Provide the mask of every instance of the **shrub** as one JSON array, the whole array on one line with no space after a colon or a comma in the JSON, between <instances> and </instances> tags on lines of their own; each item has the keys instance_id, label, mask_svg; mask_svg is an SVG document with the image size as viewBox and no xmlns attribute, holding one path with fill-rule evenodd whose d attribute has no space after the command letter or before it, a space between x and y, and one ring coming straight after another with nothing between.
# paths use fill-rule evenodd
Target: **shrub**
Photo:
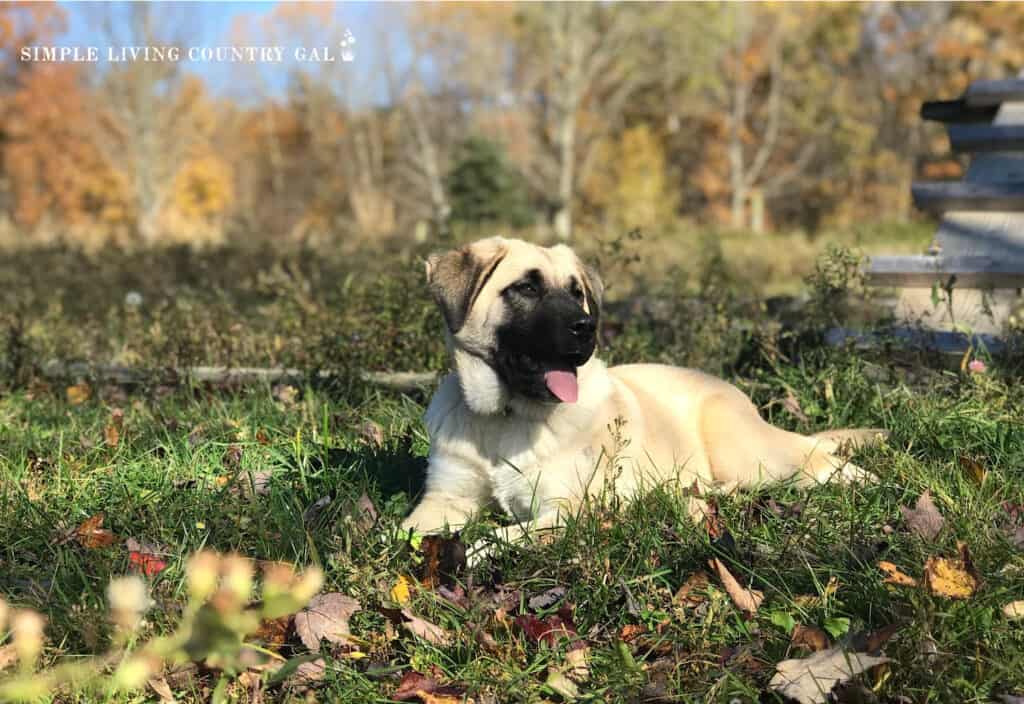
<instances>
[{"instance_id":1,"label":"shrub","mask_svg":"<svg viewBox=\"0 0 1024 704\"><path fill-rule=\"evenodd\" d=\"M524 179L506 160L502 147L493 141L480 137L470 137L460 145L454 165L447 177L447 187L451 200L453 220L468 223L500 222L515 227L526 227L534 222Z\"/></svg>"}]
</instances>

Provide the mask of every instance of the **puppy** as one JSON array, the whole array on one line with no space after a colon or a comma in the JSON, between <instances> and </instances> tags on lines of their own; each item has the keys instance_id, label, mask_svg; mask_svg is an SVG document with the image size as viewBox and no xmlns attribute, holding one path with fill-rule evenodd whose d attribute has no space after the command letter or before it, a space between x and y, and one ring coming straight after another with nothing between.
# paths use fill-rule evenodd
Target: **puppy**
<instances>
[{"instance_id":1,"label":"puppy","mask_svg":"<svg viewBox=\"0 0 1024 704\"><path fill-rule=\"evenodd\" d=\"M425 414L431 445L425 494L402 527L428 533L463 525L477 510L496 503L519 523L505 530L505 539L515 540L526 530L556 526L564 516L573 515L588 498L608 488L627 498L644 487L672 483L681 488L743 488L790 478L803 483L864 480L870 475L840 457L840 444L873 441L879 430L839 430L806 437L766 424L751 401L734 386L698 371L653 364L626 365L608 368L594 356L603 286L597 273L583 264L568 246L541 247L519 240L494 237L427 259L427 283L443 314L454 371L442 381ZM702 515L703 501L692 496L690 511L696 520Z\"/></svg>"}]
</instances>

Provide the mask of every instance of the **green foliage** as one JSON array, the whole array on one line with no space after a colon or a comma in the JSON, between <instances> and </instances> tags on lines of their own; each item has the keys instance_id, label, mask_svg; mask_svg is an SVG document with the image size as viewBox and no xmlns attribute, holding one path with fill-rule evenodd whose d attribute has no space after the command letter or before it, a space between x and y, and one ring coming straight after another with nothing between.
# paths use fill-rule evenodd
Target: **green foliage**
<instances>
[{"instance_id":1,"label":"green foliage","mask_svg":"<svg viewBox=\"0 0 1024 704\"><path fill-rule=\"evenodd\" d=\"M533 223L533 213L525 181L520 173L508 162L500 145L483 137L470 137L461 144L456 154L454 163L446 179L446 186L451 200L453 220L470 224L489 223L502 223L515 227L525 227Z\"/></svg>"}]
</instances>

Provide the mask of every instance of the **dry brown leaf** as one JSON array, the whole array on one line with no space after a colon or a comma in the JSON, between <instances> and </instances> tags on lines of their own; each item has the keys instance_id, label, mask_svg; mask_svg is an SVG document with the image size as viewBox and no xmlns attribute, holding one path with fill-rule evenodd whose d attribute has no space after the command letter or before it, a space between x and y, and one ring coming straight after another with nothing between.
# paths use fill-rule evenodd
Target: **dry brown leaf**
<instances>
[{"instance_id":1,"label":"dry brown leaf","mask_svg":"<svg viewBox=\"0 0 1024 704\"><path fill-rule=\"evenodd\" d=\"M798 400L791 389L787 389L787 394L782 403L783 408L791 415L802 422L808 422L809 420L808 416L804 413Z\"/></svg>"},{"instance_id":2,"label":"dry brown leaf","mask_svg":"<svg viewBox=\"0 0 1024 704\"><path fill-rule=\"evenodd\" d=\"M361 427L359 431L359 436L362 441L373 448L379 448L383 447L385 438L383 430L380 425L371 420L365 422Z\"/></svg>"},{"instance_id":3,"label":"dry brown leaf","mask_svg":"<svg viewBox=\"0 0 1024 704\"><path fill-rule=\"evenodd\" d=\"M305 646L311 651L319 650L321 640L326 639L329 643L348 644L349 629L348 622L352 615L362 607L358 601L342 593L326 593L314 597L306 608L295 615L294 621L296 633Z\"/></svg>"},{"instance_id":4,"label":"dry brown leaf","mask_svg":"<svg viewBox=\"0 0 1024 704\"><path fill-rule=\"evenodd\" d=\"M286 384L277 384L272 389L272 395L275 400L286 406L291 406L297 401L299 392L296 387Z\"/></svg>"},{"instance_id":5,"label":"dry brown leaf","mask_svg":"<svg viewBox=\"0 0 1024 704\"><path fill-rule=\"evenodd\" d=\"M737 607L748 614L755 614L765 597L761 591L743 588L718 558L714 558L709 561L709 566L717 575L730 598Z\"/></svg>"},{"instance_id":6,"label":"dry brown leaf","mask_svg":"<svg viewBox=\"0 0 1024 704\"><path fill-rule=\"evenodd\" d=\"M458 537L446 538L439 535L429 535L422 538L420 550L424 557L420 582L425 588L437 588L440 584L451 588L456 584L457 576L465 570L467 564L466 547Z\"/></svg>"},{"instance_id":7,"label":"dry brown leaf","mask_svg":"<svg viewBox=\"0 0 1024 704\"><path fill-rule=\"evenodd\" d=\"M686 606L696 606L705 601L706 597L702 592L710 583L710 577L705 571L699 570L689 576L682 586L678 589L673 598L674 603Z\"/></svg>"},{"instance_id":8,"label":"dry brown leaf","mask_svg":"<svg viewBox=\"0 0 1024 704\"><path fill-rule=\"evenodd\" d=\"M916 587L919 583L916 579L904 573L893 563L886 561L880 561L878 564L879 569L883 571L886 575L883 582L900 586Z\"/></svg>"},{"instance_id":9,"label":"dry brown leaf","mask_svg":"<svg viewBox=\"0 0 1024 704\"><path fill-rule=\"evenodd\" d=\"M398 688L389 698L395 701L410 701L417 699L424 704L461 704L464 700L464 688L448 685L440 685L436 678L414 671L407 671L403 675ZM438 673L438 678L443 673Z\"/></svg>"},{"instance_id":10,"label":"dry brown leaf","mask_svg":"<svg viewBox=\"0 0 1024 704\"><path fill-rule=\"evenodd\" d=\"M88 549L95 549L112 546L117 540L116 536L109 529L101 528L106 516L102 511L88 518L75 530L74 537L82 546Z\"/></svg>"},{"instance_id":11,"label":"dry brown leaf","mask_svg":"<svg viewBox=\"0 0 1024 704\"><path fill-rule=\"evenodd\" d=\"M859 653L846 652L836 647L818 652L806 658L785 660L777 664L775 674L769 683L771 689L802 704L825 704L829 694L835 685L843 683L875 666L890 661L884 657L875 657Z\"/></svg>"},{"instance_id":12,"label":"dry brown leaf","mask_svg":"<svg viewBox=\"0 0 1024 704\"><path fill-rule=\"evenodd\" d=\"M822 630L818 628L801 624L797 624L794 628L791 638L791 646L796 647L803 648L813 652L824 650L830 647L830 642L827 634Z\"/></svg>"},{"instance_id":13,"label":"dry brown leaf","mask_svg":"<svg viewBox=\"0 0 1024 704\"><path fill-rule=\"evenodd\" d=\"M83 403L91 398L92 392L91 387L86 382L82 382L66 388L66 395L68 402L72 405L78 405Z\"/></svg>"},{"instance_id":14,"label":"dry brown leaf","mask_svg":"<svg viewBox=\"0 0 1024 704\"><path fill-rule=\"evenodd\" d=\"M439 626L416 616L408 609L402 609L403 624L405 628L415 635L433 644L442 645L449 643L452 639L452 634L446 630Z\"/></svg>"},{"instance_id":15,"label":"dry brown leaf","mask_svg":"<svg viewBox=\"0 0 1024 704\"><path fill-rule=\"evenodd\" d=\"M291 620L290 616L286 616L276 619L266 619L262 620L256 632L253 634L255 639L263 643L266 647L275 651L283 646L287 642L288 630Z\"/></svg>"},{"instance_id":16,"label":"dry brown leaf","mask_svg":"<svg viewBox=\"0 0 1024 704\"><path fill-rule=\"evenodd\" d=\"M962 469L973 482L979 485L983 483L987 475L987 471L982 463L978 460L972 457L962 455L959 460Z\"/></svg>"},{"instance_id":17,"label":"dry brown leaf","mask_svg":"<svg viewBox=\"0 0 1024 704\"><path fill-rule=\"evenodd\" d=\"M105 444L109 447L115 448L118 446L120 438L120 430L113 424L105 426L104 432Z\"/></svg>"},{"instance_id":18,"label":"dry brown leaf","mask_svg":"<svg viewBox=\"0 0 1024 704\"><path fill-rule=\"evenodd\" d=\"M944 519L933 502L929 491L925 491L918 499L914 508L900 507L904 519L911 531L929 541L934 540L940 533L944 525Z\"/></svg>"},{"instance_id":19,"label":"dry brown leaf","mask_svg":"<svg viewBox=\"0 0 1024 704\"><path fill-rule=\"evenodd\" d=\"M970 564L969 556L966 552L966 547L961 543L961 558L930 557L926 562L924 576L925 583L931 592L935 595L953 599L968 599L974 594L978 586L978 580Z\"/></svg>"},{"instance_id":20,"label":"dry brown leaf","mask_svg":"<svg viewBox=\"0 0 1024 704\"><path fill-rule=\"evenodd\" d=\"M169 684L163 677L150 679L148 681L149 687L157 694L162 702L170 702L172 703L176 701Z\"/></svg>"},{"instance_id":21,"label":"dry brown leaf","mask_svg":"<svg viewBox=\"0 0 1024 704\"><path fill-rule=\"evenodd\" d=\"M326 661L322 658L318 658L314 661L301 663L287 681L288 685L294 687L300 687L312 685L322 680L326 673Z\"/></svg>"},{"instance_id":22,"label":"dry brown leaf","mask_svg":"<svg viewBox=\"0 0 1024 704\"><path fill-rule=\"evenodd\" d=\"M0 646L0 672L9 667L17 661L17 653L13 643L9 643L3 646Z\"/></svg>"},{"instance_id":23,"label":"dry brown leaf","mask_svg":"<svg viewBox=\"0 0 1024 704\"><path fill-rule=\"evenodd\" d=\"M1019 620L1024 619L1024 600L1017 600L1007 604L1002 608L1002 612L1007 619L1012 620ZM0 658L0 669L2 669L2 658Z\"/></svg>"}]
</instances>

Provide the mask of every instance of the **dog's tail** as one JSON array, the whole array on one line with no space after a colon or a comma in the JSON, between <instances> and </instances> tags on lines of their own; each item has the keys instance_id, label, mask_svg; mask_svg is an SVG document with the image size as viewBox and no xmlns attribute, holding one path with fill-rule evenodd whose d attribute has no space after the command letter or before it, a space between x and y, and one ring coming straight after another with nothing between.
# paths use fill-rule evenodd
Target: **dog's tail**
<instances>
[{"instance_id":1,"label":"dog's tail","mask_svg":"<svg viewBox=\"0 0 1024 704\"><path fill-rule=\"evenodd\" d=\"M841 429L824 431L813 435L813 437L834 444L835 448L828 451L834 454L845 457L862 448L884 443L888 438L890 434L888 430L876 428L855 428L851 429Z\"/></svg>"}]
</instances>

